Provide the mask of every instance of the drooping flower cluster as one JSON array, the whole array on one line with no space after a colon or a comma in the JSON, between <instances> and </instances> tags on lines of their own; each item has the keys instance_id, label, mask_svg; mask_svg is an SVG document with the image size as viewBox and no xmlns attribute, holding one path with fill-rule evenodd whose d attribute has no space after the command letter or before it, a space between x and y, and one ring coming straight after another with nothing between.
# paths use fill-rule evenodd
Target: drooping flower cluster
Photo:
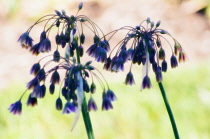
<instances>
[{"instance_id":1,"label":"drooping flower cluster","mask_svg":"<svg viewBox=\"0 0 210 139\"><path fill-rule=\"evenodd\" d=\"M83 55L83 46L82 46L85 42L85 35L83 31L83 26L85 26L93 32L94 36L94 43L87 51L88 54L94 56L97 61L104 62L106 59L106 53L110 50L109 44L102 32L103 37L100 37L99 30L98 32L99 27L87 17L83 15L70 16L70 17L66 15L65 11L59 12L60 11L55 11L56 14L52 14L44 16L37 21L26 32L22 34L18 40L23 48L29 49L30 52L34 55L39 55L40 53L51 52L53 49L51 45L51 41L49 37L51 29L54 27L57 28L57 33L55 36L56 47L52 55L46 56L41 59L31 67L30 73L34 75L33 79L27 83L27 90L31 90L26 104L29 106L34 106L38 104L37 99L40 99L46 96L45 95L47 90L52 94L56 93L55 91L56 85L60 85L60 89L57 100L54 100L56 109L58 110L62 110L64 114L68 114L73 112L77 112L78 108L82 106L85 96L85 92L90 95L87 107L88 111L97 111L97 106L92 95L96 92L96 88L95 79L98 81L102 88L102 110L108 110L113 108L112 101L116 100L116 97L114 93L109 87L106 81L100 71L91 65L91 60L84 64L80 63L80 59ZM33 39L29 35L32 29L38 24L44 22L45 22L44 28L40 35L40 39L37 43L33 44ZM11 105L9 109L11 113L16 114L21 114L22 108L21 99L26 92L26 90L18 101ZM66 48L64 56L61 55L59 50L64 49L62 48ZM48 88L47 86L46 79L48 76L50 79L50 84ZM82 3L79 4L78 11L82 9ZM64 78L60 75L63 70L64 72ZM66 100L65 105L63 105L63 101L62 97ZM46 62L42 62L47 59L51 59ZM50 65L52 67L49 69ZM97 51L97 54L94 52Z\"/></svg>"},{"instance_id":2,"label":"drooping flower cluster","mask_svg":"<svg viewBox=\"0 0 210 139\"><path fill-rule=\"evenodd\" d=\"M160 24L160 20L156 24L148 18L143 22L138 26L134 27L126 26L116 30L112 32L110 39L120 30L128 30L128 31L124 39L121 40L115 47L110 54L104 64L104 69L114 72L123 71L124 69L124 65L127 61L131 61L130 69L126 77L125 82L126 85L132 85L135 83L133 74L131 70L132 64L142 65L143 74L143 78L142 82L141 89L150 88L152 87L149 75L149 69L151 64L154 73L155 73L157 82L161 82L163 80L162 73L167 71L168 65L166 58L165 48L163 47L162 42L163 40L167 42L171 49L171 55L170 62L171 68L176 68L179 62L185 61L186 57L185 53L182 48L178 41L171 36L168 32L164 30L159 28ZM165 35L171 37L174 42L174 49L164 36ZM114 49L117 49L115 54L112 53ZM144 22L146 22L146 26L142 26ZM178 56L178 60L177 59Z\"/></svg>"}]
</instances>

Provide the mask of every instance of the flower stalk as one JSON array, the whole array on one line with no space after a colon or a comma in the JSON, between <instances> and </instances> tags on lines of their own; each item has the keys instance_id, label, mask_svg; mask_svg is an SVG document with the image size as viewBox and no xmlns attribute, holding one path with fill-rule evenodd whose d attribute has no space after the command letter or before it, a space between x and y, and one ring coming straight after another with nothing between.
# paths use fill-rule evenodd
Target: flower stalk
<instances>
[{"instance_id":1,"label":"flower stalk","mask_svg":"<svg viewBox=\"0 0 210 139\"><path fill-rule=\"evenodd\" d=\"M178 131L176 124L175 119L172 112L170 105L168 101L166 93L163 86L162 82L159 82L158 84L163 98L164 102L165 105L170 119L174 134L175 139L180 139Z\"/></svg>"},{"instance_id":2,"label":"flower stalk","mask_svg":"<svg viewBox=\"0 0 210 139\"><path fill-rule=\"evenodd\" d=\"M85 95L84 96L84 97L82 105L82 113L83 119L85 126L88 138L89 139L94 139L94 135L91 121L89 113L87 107L87 103ZM81 60L80 62L80 54L79 50L78 41L79 40L75 39L76 41L76 53L77 61L80 65Z\"/></svg>"}]
</instances>

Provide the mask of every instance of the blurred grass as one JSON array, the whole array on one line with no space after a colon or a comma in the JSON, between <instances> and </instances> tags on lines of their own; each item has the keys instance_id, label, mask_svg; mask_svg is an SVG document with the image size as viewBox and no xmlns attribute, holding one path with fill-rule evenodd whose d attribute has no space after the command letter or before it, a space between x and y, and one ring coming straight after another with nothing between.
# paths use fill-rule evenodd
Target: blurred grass
<instances>
[{"instance_id":1,"label":"blurred grass","mask_svg":"<svg viewBox=\"0 0 210 139\"><path fill-rule=\"evenodd\" d=\"M106 139L110 138L119 139L157 139L155 138L168 139L173 138L173 134L169 119L157 84L153 80L153 87L152 89L139 92L140 88L138 83L141 79L136 79L136 85L132 86L123 86L122 81L109 83L119 99L114 104L114 109L107 112L103 111L91 112L91 117L96 138L97 139ZM164 74L164 85L175 117L181 138L200 139L208 139L210 136L210 121L209 117L210 113L210 77L210 66L206 66L205 64L194 65L190 64L182 64L180 67L174 70L169 70L168 73ZM1 99L0 104L1 108L0 119L0 139L24 139L28 138L33 139L49 139L86 138L86 134L82 118L81 116L78 124L72 133L70 129L75 114L63 115L59 112L55 110L55 101L57 97L55 93L53 96L48 93L46 97L38 102L38 106L32 108L24 105L27 98L26 96L23 100L23 112L21 116L13 116L7 109L9 105L17 100L21 94L21 90L25 90L23 84L12 84L9 89L1 90L0 97ZM96 100L100 108L101 96L100 90L93 96Z\"/></svg>"}]
</instances>

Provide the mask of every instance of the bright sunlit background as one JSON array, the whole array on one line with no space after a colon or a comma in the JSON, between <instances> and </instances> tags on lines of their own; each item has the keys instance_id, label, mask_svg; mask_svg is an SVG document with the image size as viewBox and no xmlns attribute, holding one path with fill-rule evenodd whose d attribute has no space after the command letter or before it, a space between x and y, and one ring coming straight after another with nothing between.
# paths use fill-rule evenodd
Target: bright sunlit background
<instances>
[{"instance_id":1,"label":"bright sunlit background","mask_svg":"<svg viewBox=\"0 0 210 139\"><path fill-rule=\"evenodd\" d=\"M210 31L210 0L109 0L84 0L84 6L80 14L84 14L91 18L106 33L126 25L135 26L148 17L155 21L161 20L161 28L165 29L173 35L181 44L187 54L187 62L179 64L179 68L173 69L169 69L167 73L163 74L164 79L163 83L165 87L177 124L181 138L186 139L210 139ZM17 41L20 35L24 32L37 20L44 15L54 13L54 9L60 10L64 9L68 15L76 14L78 4L83 1L75 0L0 0L0 101L0 139L66 139L70 138L75 139L83 139L87 138L82 116L73 132L70 131L71 125L74 118L74 114L66 115L62 115L60 111L55 111L55 103L57 96L48 93L42 100L38 100L38 106L32 108L25 105L27 97L23 98L23 111L21 116L15 116L9 113L8 109L10 104L18 100L25 88L26 84L32 77L29 73L31 67L40 57L32 56L27 50L23 49ZM134 72L136 85L132 86L125 86L123 82L128 71L117 73L110 73L102 71L110 85L112 89L116 93L118 100L113 103L114 109L107 112L99 110L95 112L90 113L96 139L170 139L174 138L169 118L164 105L159 89L152 72L151 73L153 88L149 90L140 91L141 73L141 68L136 66ZM32 37L38 39L42 26L38 26L32 32ZM101 106L101 91L100 88L94 96L99 107ZM102 64L94 62L98 67L98 69L102 69ZM95 60L86 56L85 59ZM116 36L115 40L120 40ZM111 41L115 45L116 41ZM92 43L91 39L88 44ZM88 47L89 45L83 46Z\"/></svg>"}]
</instances>

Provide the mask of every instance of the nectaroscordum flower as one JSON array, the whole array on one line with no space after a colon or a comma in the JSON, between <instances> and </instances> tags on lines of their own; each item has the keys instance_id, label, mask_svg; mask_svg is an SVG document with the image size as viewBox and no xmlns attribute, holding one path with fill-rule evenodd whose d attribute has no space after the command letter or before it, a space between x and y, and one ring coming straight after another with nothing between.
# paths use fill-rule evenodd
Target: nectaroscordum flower
<instances>
[{"instance_id":1,"label":"nectaroscordum flower","mask_svg":"<svg viewBox=\"0 0 210 139\"><path fill-rule=\"evenodd\" d=\"M20 100L10 105L9 110L9 111L15 115L20 115L22 111L22 104Z\"/></svg>"}]
</instances>

